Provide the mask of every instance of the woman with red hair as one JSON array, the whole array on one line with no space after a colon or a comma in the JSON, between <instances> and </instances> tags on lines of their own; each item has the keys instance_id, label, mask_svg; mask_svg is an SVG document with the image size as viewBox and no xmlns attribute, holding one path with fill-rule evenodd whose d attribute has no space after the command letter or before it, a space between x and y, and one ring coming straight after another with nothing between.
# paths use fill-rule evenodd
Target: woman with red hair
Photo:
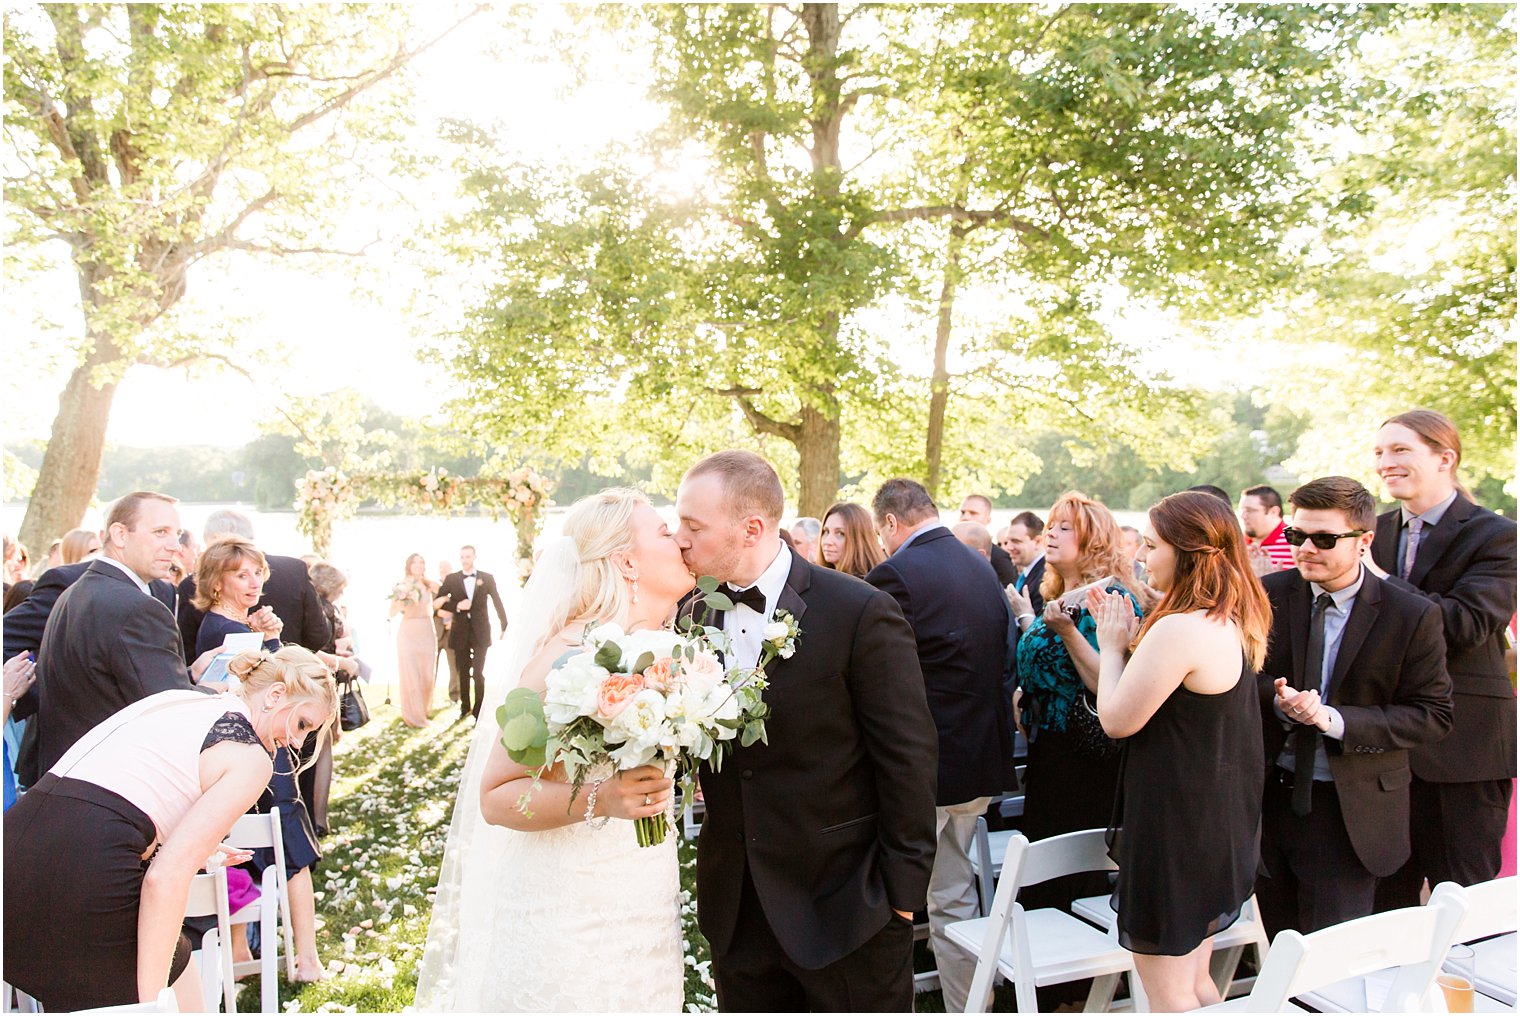
<instances>
[{"instance_id":1,"label":"woman with red hair","mask_svg":"<svg viewBox=\"0 0 1520 1016\"><path fill-rule=\"evenodd\" d=\"M1228 504L1208 494L1182 491L1151 508L1143 549L1153 585L1164 595L1135 635L1135 617L1126 596L1094 590L1089 594L1099 644L1098 715L1107 734L1125 742L1110 846L1120 869L1113 898L1121 944L1132 952L1153 1011L1186 1011L1221 1000L1208 972L1213 935L1233 924L1253 890L1257 866L1264 752L1255 673L1264 660L1272 613L1266 596L1254 573L1239 524Z\"/></svg>"}]
</instances>

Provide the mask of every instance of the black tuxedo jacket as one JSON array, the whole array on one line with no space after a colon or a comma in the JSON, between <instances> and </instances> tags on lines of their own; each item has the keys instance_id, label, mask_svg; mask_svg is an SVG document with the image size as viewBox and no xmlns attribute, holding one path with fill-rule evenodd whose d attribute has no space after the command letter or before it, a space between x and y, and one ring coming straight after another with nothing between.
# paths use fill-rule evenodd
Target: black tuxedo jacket
<instances>
[{"instance_id":1,"label":"black tuxedo jacket","mask_svg":"<svg viewBox=\"0 0 1520 1016\"><path fill-rule=\"evenodd\" d=\"M459 611L457 604L466 598L463 571L451 572L441 583L438 595L450 598L441 608L455 614L448 634L448 645L454 649L491 646L492 634L489 621L489 610L485 602L488 598L494 605L502 630L506 630L507 618L493 575L477 569L475 593L469 611Z\"/></svg>"},{"instance_id":2,"label":"black tuxedo jacket","mask_svg":"<svg viewBox=\"0 0 1520 1016\"><path fill-rule=\"evenodd\" d=\"M37 660L38 716L38 772L45 773L90 729L125 706L161 691L194 688L187 673L174 617L167 606L157 598L144 594L118 567L96 560L60 595L45 628Z\"/></svg>"},{"instance_id":3,"label":"black tuxedo jacket","mask_svg":"<svg viewBox=\"0 0 1520 1016\"><path fill-rule=\"evenodd\" d=\"M1046 569L1046 558L1042 555L1033 565L1023 590L1030 598L1033 611L1037 618L1043 613L1045 601L1040 589Z\"/></svg>"},{"instance_id":4,"label":"black tuxedo jacket","mask_svg":"<svg viewBox=\"0 0 1520 1016\"><path fill-rule=\"evenodd\" d=\"M765 700L773 709L766 723L768 741L734 749L717 772L704 765L700 775L707 811L698 846L697 871L700 927L718 956L731 948L746 869L781 948L800 967L815 971L853 952L896 917L892 909L915 912L923 908L935 851L935 784L937 745L911 630L892 598L853 576L809 564L792 553L790 572L776 608L790 612L802 629L793 658L771 662ZM721 625L721 614L706 621Z\"/></svg>"},{"instance_id":5,"label":"black tuxedo jacket","mask_svg":"<svg viewBox=\"0 0 1520 1016\"><path fill-rule=\"evenodd\" d=\"M279 639L283 644L296 644L314 652L326 649L333 639L331 627L314 586L306 563L298 558L265 554L265 559L269 569L262 595L254 609L270 606L284 624ZM192 602L196 589L195 576L188 576L180 583L177 622L187 661L194 661L200 625L205 615Z\"/></svg>"},{"instance_id":6,"label":"black tuxedo jacket","mask_svg":"<svg viewBox=\"0 0 1520 1016\"><path fill-rule=\"evenodd\" d=\"M1323 701L1340 711L1345 723L1344 739L1324 738L1330 769L1352 846L1367 871L1379 878L1393 874L1410 855L1409 820L1410 750L1437 742L1450 731L1452 719L1451 682L1447 674L1440 611L1426 599L1364 571L1363 583L1352 604ZM1313 598L1309 583L1295 570L1272 573L1262 579L1274 612L1268 654L1259 679L1267 767L1274 765L1288 738L1288 729L1273 710L1275 677L1285 677L1293 688L1319 687L1318 676L1304 674Z\"/></svg>"},{"instance_id":7,"label":"black tuxedo jacket","mask_svg":"<svg viewBox=\"0 0 1520 1016\"><path fill-rule=\"evenodd\" d=\"M8 660L22 652L30 651L36 654L40 649L47 621L63 592L77 581L94 562L88 560L49 569L38 578L26 599L3 616L3 659ZM172 610L176 600L175 588L166 580L157 579L148 584L153 596ZM23 719L35 713L37 708L37 692L35 684L15 705L12 716Z\"/></svg>"},{"instance_id":8,"label":"black tuxedo jacket","mask_svg":"<svg viewBox=\"0 0 1520 1016\"><path fill-rule=\"evenodd\" d=\"M1013 785L1011 708L1004 692L1010 613L1001 585L984 558L958 541L950 530L942 527L925 532L877 566L864 579L894 597L913 631L929 707L938 732L939 750L937 805L952 805L999 794Z\"/></svg>"},{"instance_id":9,"label":"black tuxedo jacket","mask_svg":"<svg viewBox=\"0 0 1520 1016\"><path fill-rule=\"evenodd\" d=\"M1516 702L1504 662L1505 628L1516 609L1516 523L1479 507L1459 494L1436 526L1423 533L1408 583L1390 577L1392 583L1415 590L1438 606L1444 628L1446 663L1454 689L1453 735L1441 742L1423 746L1412 752L1413 773L1430 783L1510 779L1516 776ZM1399 574L1398 543L1403 521L1399 508L1379 516L1372 551L1374 561L1392 575Z\"/></svg>"},{"instance_id":10,"label":"black tuxedo jacket","mask_svg":"<svg viewBox=\"0 0 1520 1016\"><path fill-rule=\"evenodd\" d=\"M994 542L990 549L990 561L999 583L1000 587L1017 583L1017 568L1010 556L1001 546Z\"/></svg>"}]
</instances>

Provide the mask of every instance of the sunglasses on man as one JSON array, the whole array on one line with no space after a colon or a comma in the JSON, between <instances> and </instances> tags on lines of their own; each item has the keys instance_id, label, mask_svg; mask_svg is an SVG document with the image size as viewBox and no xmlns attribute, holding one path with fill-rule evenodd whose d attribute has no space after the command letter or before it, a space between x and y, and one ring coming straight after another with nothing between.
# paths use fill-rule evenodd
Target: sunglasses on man
<instances>
[{"instance_id":1,"label":"sunglasses on man","mask_svg":"<svg viewBox=\"0 0 1520 1016\"><path fill-rule=\"evenodd\" d=\"M1357 530L1338 534L1326 533L1310 533L1294 528L1284 528L1283 536L1287 543L1295 547L1303 545L1306 541L1311 542L1316 548L1327 551L1333 549L1337 542L1343 539L1357 537L1365 534L1367 530Z\"/></svg>"}]
</instances>

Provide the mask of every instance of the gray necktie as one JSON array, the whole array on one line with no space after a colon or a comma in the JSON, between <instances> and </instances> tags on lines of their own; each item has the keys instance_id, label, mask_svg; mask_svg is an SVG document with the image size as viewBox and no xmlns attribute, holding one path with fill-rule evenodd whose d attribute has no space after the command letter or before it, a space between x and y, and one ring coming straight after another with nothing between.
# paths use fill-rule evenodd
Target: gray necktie
<instances>
[{"instance_id":1,"label":"gray necktie","mask_svg":"<svg viewBox=\"0 0 1520 1016\"><path fill-rule=\"evenodd\" d=\"M1316 751L1320 731L1311 724L1300 723L1293 730L1294 783L1291 801L1292 811L1299 816L1307 816L1312 810L1312 788ZM1326 612L1334 601L1329 593L1322 593L1315 599L1306 654L1303 690L1321 687L1326 635Z\"/></svg>"},{"instance_id":2,"label":"gray necktie","mask_svg":"<svg viewBox=\"0 0 1520 1016\"><path fill-rule=\"evenodd\" d=\"M1408 531L1404 558L1400 570L1400 577L1407 580L1412 571L1416 557L1421 534L1424 523L1421 518L1416 517L1409 520L1407 527Z\"/></svg>"}]
</instances>

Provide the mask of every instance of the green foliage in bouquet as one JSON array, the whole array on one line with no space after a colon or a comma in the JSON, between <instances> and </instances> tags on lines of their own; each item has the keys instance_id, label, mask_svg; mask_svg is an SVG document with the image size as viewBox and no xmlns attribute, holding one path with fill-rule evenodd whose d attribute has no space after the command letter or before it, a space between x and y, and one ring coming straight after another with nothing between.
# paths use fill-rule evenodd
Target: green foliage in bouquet
<instances>
[{"instance_id":1,"label":"green foliage in bouquet","mask_svg":"<svg viewBox=\"0 0 1520 1016\"><path fill-rule=\"evenodd\" d=\"M546 748L549 736L542 698L530 689L518 688L509 693L504 702L497 710L496 717L502 732L501 741L513 761L528 768L541 768L548 762Z\"/></svg>"}]
</instances>

